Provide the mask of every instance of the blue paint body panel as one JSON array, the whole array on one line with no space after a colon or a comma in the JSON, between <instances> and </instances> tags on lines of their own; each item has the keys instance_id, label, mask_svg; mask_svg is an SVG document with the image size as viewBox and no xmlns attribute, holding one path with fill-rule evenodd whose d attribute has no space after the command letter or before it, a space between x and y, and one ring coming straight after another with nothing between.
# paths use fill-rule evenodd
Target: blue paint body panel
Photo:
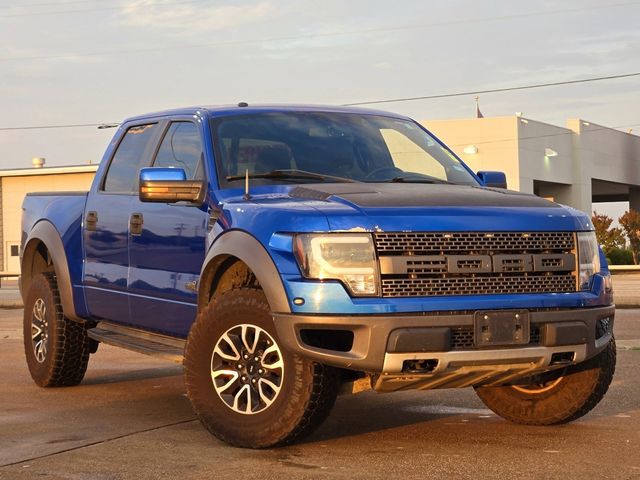
<instances>
[{"instance_id":1,"label":"blue paint body panel","mask_svg":"<svg viewBox=\"0 0 640 480\"><path fill-rule=\"evenodd\" d=\"M301 232L390 231L439 231L454 232L477 231L583 231L594 230L586 214L570 208L548 203L533 207L490 205L457 205L416 203L408 206L361 206L347 196L331 195L315 198L293 195L296 185L264 185L251 187L251 198L245 200L243 188L220 189L215 167L215 150L209 124L214 118L264 112L344 112L381 115L402 119L406 117L372 110L334 107L274 106L241 108L233 107L198 107L162 112L131 118L122 124L107 148L91 189L86 195L29 195L24 202L23 243L37 222L50 222L58 231L63 242L73 288L73 298L78 315L91 320L104 319L185 338L197 312L197 294L191 286L198 281L206 255L221 234L233 230L242 230L257 239L272 259L294 313L359 315L512 308L569 308L590 307L611 304L611 294L605 294L603 275L608 275L606 260L601 253L602 273L594 276L589 291L557 294L480 295L407 298L352 298L338 281L310 281L303 278L292 251L292 234ZM204 204L199 207L140 202L135 194L108 195L100 190L110 160L122 137L130 126L152 121L164 126L174 120L194 122L201 136L207 192ZM436 188L460 188L460 193L477 193L483 189L480 179L477 186L396 185L424 200ZM138 213L145 217L141 234L131 234L130 215ZM97 231L88 231L82 221L91 210L98 213ZM322 190L322 185L305 183L304 188ZM214 224L209 224L210 212L218 212ZM305 298L304 305L294 305L292 299ZM152 172L145 170L147 178L162 178Z\"/></svg>"}]
</instances>

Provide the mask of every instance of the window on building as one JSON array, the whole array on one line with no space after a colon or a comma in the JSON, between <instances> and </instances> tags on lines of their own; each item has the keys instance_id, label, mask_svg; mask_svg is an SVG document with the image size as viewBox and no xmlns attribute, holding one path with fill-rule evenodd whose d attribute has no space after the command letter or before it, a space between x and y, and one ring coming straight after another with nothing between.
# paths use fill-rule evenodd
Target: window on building
<instances>
[{"instance_id":1,"label":"window on building","mask_svg":"<svg viewBox=\"0 0 640 480\"><path fill-rule=\"evenodd\" d=\"M146 167L149 163L146 150L153 136L157 124L148 124L129 128L121 141L109 166L104 183L103 191L107 192L126 193L131 193L137 191L139 173L140 169Z\"/></svg>"},{"instance_id":2,"label":"window on building","mask_svg":"<svg viewBox=\"0 0 640 480\"><path fill-rule=\"evenodd\" d=\"M10 250L10 255L13 257L18 257L20 254L20 249L19 245L11 245Z\"/></svg>"},{"instance_id":3,"label":"window on building","mask_svg":"<svg viewBox=\"0 0 640 480\"><path fill-rule=\"evenodd\" d=\"M196 125L190 122L174 122L170 126L165 135L155 160L154 167L172 167L184 169L188 179L203 179L202 150L200 138Z\"/></svg>"}]
</instances>

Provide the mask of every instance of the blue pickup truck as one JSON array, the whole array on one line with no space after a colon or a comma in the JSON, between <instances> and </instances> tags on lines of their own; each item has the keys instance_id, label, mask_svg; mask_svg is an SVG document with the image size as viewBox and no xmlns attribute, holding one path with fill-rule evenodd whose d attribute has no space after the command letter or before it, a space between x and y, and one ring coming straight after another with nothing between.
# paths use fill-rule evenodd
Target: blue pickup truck
<instances>
[{"instance_id":1,"label":"blue pickup truck","mask_svg":"<svg viewBox=\"0 0 640 480\"><path fill-rule=\"evenodd\" d=\"M24 343L28 367L35 383L43 387L75 386L82 381L91 354L103 343L182 362L188 397L201 423L215 436L235 446L262 448L292 443L313 430L328 416L339 391L371 389L378 391L473 387L482 401L498 415L521 424L546 425L570 422L589 412L604 396L615 372L614 309L610 274L587 215L535 196L507 190L504 173L471 171L450 149L412 119L384 112L349 108L293 106L250 106L242 102L236 106L188 108L132 117L120 125L104 156L89 192L29 194L23 203L21 289L24 300Z\"/></svg>"}]
</instances>

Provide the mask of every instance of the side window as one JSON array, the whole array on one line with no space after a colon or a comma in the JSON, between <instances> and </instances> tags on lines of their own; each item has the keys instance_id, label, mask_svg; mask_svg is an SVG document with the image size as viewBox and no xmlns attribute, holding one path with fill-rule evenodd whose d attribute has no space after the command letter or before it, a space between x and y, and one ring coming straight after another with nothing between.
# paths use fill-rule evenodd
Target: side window
<instances>
[{"instance_id":1,"label":"side window","mask_svg":"<svg viewBox=\"0 0 640 480\"><path fill-rule=\"evenodd\" d=\"M148 165L148 160L144 152L153 136L157 124L146 124L148 125L135 126L128 129L120 143L110 164L107 172L102 191L109 192L127 193L136 191L138 183L138 178L140 169Z\"/></svg>"},{"instance_id":2,"label":"side window","mask_svg":"<svg viewBox=\"0 0 640 480\"><path fill-rule=\"evenodd\" d=\"M202 163L202 148L199 134L196 125L190 122L174 122L170 126L166 133L156 156L153 167L169 167L184 168L188 179L203 179L204 175Z\"/></svg>"}]
</instances>

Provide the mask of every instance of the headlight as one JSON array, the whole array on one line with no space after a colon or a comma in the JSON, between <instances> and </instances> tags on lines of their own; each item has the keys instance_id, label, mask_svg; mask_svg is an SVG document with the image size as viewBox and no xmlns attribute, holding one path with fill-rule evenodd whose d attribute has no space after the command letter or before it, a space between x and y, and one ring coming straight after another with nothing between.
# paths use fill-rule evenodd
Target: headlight
<instances>
[{"instance_id":1,"label":"headlight","mask_svg":"<svg viewBox=\"0 0 640 480\"><path fill-rule=\"evenodd\" d=\"M581 290L589 290L591 277L596 273L600 271L600 260L598 244L596 238L595 232L578 232L577 236L578 240L579 270L579 285Z\"/></svg>"},{"instance_id":2,"label":"headlight","mask_svg":"<svg viewBox=\"0 0 640 480\"><path fill-rule=\"evenodd\" d=\"M302 234L296 235L294 243L294 253L304 277L311 279L334 279L343 282L353 296L378 296L378 271L373 242L371 234L339 234Z\"/></svg>"}]
</instances>

